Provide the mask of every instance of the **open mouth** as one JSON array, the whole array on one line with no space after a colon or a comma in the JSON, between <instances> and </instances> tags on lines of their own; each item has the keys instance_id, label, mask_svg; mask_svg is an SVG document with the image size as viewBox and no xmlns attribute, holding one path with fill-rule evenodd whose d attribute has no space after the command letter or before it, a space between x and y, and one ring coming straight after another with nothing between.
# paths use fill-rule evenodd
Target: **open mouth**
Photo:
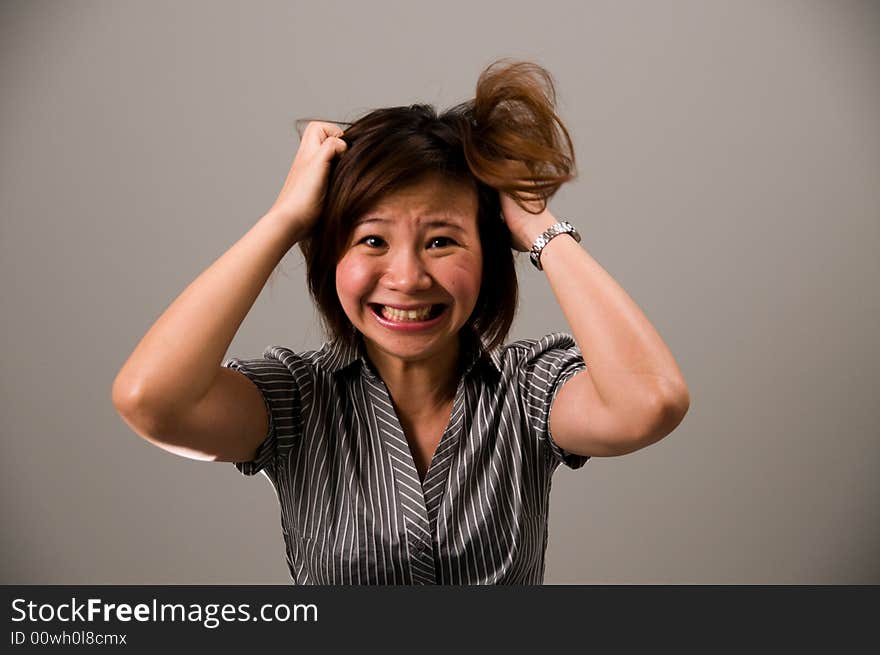
<instances>
[{"instance_id":1,"label":"open mouth","mask_svg":"<svg viewBox=\"0 0 880 655\"><path fill-rule=\"evenodd\" d=\"M440 316L446 308L445 304L433 304L427 314L419 313L413 316L408 312L401 312L390 310L383 311L383 306L379 304L370 303L369 307L377 316L385 320L405 323L409 322L416 323L424 322L432 320Z\"/></svg>"}]
</instances>

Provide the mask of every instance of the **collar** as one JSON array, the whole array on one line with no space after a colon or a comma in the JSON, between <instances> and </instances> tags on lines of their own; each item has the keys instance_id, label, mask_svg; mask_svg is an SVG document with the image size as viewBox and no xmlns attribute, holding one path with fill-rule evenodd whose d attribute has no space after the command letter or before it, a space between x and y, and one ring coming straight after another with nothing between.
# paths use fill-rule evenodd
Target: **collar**
<instances>
[{"instance_id":1,"label":"collar","mask_svg":"<svg viewBox=\"0 0 880 655\"><path fill-rule=\"evenodd\" d=\"M370 377L376 377L376 372L368 358L362 334L357 332L357 343L353 345L347 344L338 339L334 339L324 344L318 353L317 360L321 367L334 374L348 368L352 365L359 363L363 372ZM465 327L460 331L461 343L461 359L464 375L468 375L478 362L482 361L500 375L502 366L502 356L499 348L488 351L476 332L471 327Z\"/></svg>"}]
</instances>

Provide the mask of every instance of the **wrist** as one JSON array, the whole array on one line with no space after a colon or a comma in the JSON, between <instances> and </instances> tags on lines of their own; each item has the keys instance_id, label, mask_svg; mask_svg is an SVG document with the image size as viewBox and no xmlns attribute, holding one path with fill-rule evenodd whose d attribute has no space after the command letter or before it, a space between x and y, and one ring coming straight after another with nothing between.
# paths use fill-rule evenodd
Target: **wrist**
<instances>
[{"instance_id":1,"label":"wrist","mask_svg":"<svg viewBox=\"0 0 880 655\"><path fill-rule=\"evenodd\" d=\"M293 221L285 214L270 208L263 216L260 221L270 225L272 230L278 234L287 247L289 249L308 236L308 230L304 228L301 222Z\"/></svg>"},{"instance_id":2,"label":"wrist","mask_svg":"<svg viewBox=\"0 0 880 655\"><path fill-rule=\"evenodd\" d=\"M560 220L551 225L547 230L537 237L532 246L529 253L531 263L539 270L543 270L543 266L541 262L542 257L548 246L558 238L566 234L571 236L576 242L580 242L581 238L575 227L569 222L564 220Z\"/></svg>"},{"instance_id":3,"label":"wrist","mask_svg":"<svg viewBox=\"0 0 880 655\"><path fill-rule=\"evenodd\" d=\"M518 235L518 239L520 246L520 250L524 252L529 252L535 241L541 234L558 221L549 212L535 217L535 220L523 226Z\"/></svg>"}]
</instances>

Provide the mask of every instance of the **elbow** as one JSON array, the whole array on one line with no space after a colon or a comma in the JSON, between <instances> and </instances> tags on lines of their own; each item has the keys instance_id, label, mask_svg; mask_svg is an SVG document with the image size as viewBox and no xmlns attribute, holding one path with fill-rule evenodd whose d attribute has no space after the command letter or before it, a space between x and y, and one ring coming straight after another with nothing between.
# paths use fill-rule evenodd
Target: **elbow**
<instances>
[{"instance_id":1,"label":"elbow","mask_svg":"<svg viewBox=\"0 0 880 655\"><path fill-rule=\"evenodd\" d=\"M665 385L664 391L661 395L660 407L667 423L672 423L672 430L681 422L688 411L690 406L690 393L685 381L682 379L675 382L670 382Z\"/></svg>"},{"instance_id":2,"label":"elbow","mask_svg":"<svg viewBox=\"0 0 880 655\"><path fill-rule=\"evenodd\" d=\"M662 389L653 396L651 415L653 419L646 430L635 440L640 448L653 444L669 435L681 424L690 407L690 393L684 381L674 383L670 382L664 384Z\"/></svg>"},{"instance_id":3,"label":"elbow","mask_svg":"<svg viewBox=\"0 0 880 655\"><path fill-rule=\"evenodd\" d=\"M138 393L131 385L124 382L121 376L117 376L114 381L111 390L111 401L114 407L120 415L130 412L133 407L138 403Z\"/></svg>"},{"instance_id":4,"label":"elbow","mask_svg":"<svg viewBox=\"0 0 880 655\"><path fill-rule=\"evenodd\" d=\"M144 399L144 388L142 384L132 382L120 374L116 378L113 383L111 391L111 401L118 413L124 417L130 415L137 413L143 413L145 404Z\"/></svg>"},{"instance_id":5,"label":"elbow","mask_svg":"<svg viewBox=\"0 0 880 655\"><path fill-rule=\"evenodd\" d=\"M167 413L157 411L151 403L147 402L143 385L139 384L133 384L121 377L117 377L113 384L111 391L111 401L117 413L137 434L146 439L151 440L148 435L156 434L163 428L167 421Z\"/></svg>"}]
</instances>

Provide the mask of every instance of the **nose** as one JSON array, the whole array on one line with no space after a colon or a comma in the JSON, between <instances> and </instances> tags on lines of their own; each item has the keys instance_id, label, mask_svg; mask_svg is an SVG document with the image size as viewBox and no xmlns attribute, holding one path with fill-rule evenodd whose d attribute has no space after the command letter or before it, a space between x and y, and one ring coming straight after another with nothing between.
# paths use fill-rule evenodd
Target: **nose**
<instances>
[{"instance_id":1,"label":"nose","mask_svg":"<svg viewBox=\"0 0 880 655\"><path fill-rule=\"evenodd\" d=\"M405 292L424 290L430 288L433 283L421 255L410 248L400 248L389 255L387 268L385 274L385 284L390 289Z\"/></svg>"}]
</instances>

